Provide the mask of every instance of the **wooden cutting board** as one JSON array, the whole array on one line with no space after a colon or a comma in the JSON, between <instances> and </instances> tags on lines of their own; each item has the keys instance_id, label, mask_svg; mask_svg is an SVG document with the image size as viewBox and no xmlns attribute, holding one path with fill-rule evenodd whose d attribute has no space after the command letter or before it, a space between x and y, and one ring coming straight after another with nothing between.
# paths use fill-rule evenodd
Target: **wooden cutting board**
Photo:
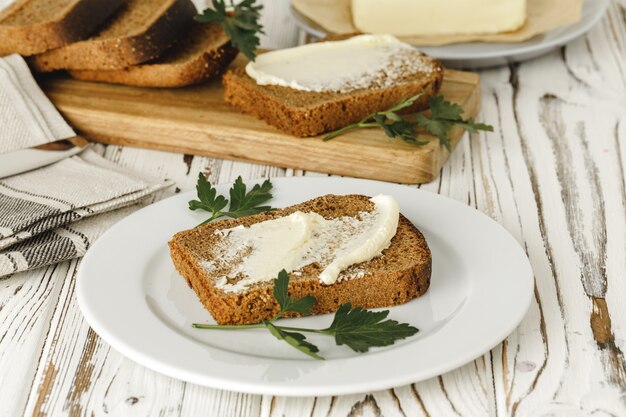
<instances>
[{"instance_id":1,"label":"wooden cutting board","mask_svg":"<svg viewBox=\"0 0 626 417\"><path fill-rule=\"evenodd\" d=\"M434 136L422 135L419 140L430 140L430 144L420 147L407 144L398 139L388 138L381 129L358 130L324 143L320 138L296 138L281 132L254 117L239 113L224 102L222 84L216 81L197 86L179 89L150 89L77 81L63 75L42 78L41 84L47 94L73 127L88 138L104 143L147 148L267 164L284 167L403 183L421 183L433 181L450 155ZM474 73L446 70L441 93L448 99L463 105L466 117L475 117L479 107L480 92L479 75ZM464 132L456 128L450 133L453 150Z\"/></svg>"}]
</instances>

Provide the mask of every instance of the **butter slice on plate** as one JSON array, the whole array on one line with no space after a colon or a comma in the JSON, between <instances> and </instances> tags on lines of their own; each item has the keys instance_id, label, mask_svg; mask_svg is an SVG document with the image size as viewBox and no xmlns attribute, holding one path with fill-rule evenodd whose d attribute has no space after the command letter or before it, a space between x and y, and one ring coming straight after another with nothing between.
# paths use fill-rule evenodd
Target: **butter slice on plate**
<instances>
[{"instance_id":1,"label":"butter slice on plate","mask_svg":"<svg viewBox=\"0 0 626 417\"><path fill-rule=\"evenodd\" d=\"M463 34L480 34L497 33L517 30L523 25L526 19L526 0L352 0L352 13L354 24L360 31L367 33L387 33L399 36L421 36Z\"/></svg>"}]
</instances>

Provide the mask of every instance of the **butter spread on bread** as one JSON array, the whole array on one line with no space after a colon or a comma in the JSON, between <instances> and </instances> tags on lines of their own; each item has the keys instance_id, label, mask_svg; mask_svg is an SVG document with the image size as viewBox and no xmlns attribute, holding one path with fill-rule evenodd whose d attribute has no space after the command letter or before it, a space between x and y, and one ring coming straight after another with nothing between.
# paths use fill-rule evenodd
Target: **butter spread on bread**
<instances>
[{"instance_id":1,"label":"butter spread on bread","mask_svg":"<svg viewBox=\"0 0 626 417\"><path fill-rule=\"evenodd\" d=\"M359 35L344 40L320 42L269 52L258 56L256 60L247 64L246 69L247 75L254 79L258 85L276 85L309 92L322 92L326 91L349 92L357 89L390 87L408 73L432 71L431 61L414 48L390 35Z\"/></svg>"},{"instance_id":2,"label":"butter spread on bread","mask_svg":"<svg viewBox=\"0 0 626 417\"><path fill-rule=\"evenodd\" d=\"M252 284L273 280L282 269L290 273L316 261L324 268L318 278L326 285L334 284L342 271L354 264L371 260L389 246L391 240L396 233L399 216L398 204L391 196L379 195L369 200L375 205L371 212L364 211L355 216L343 216L332 219L326 219L317 213L296 211L290 215L257 223L247 227L240 225L234 228L216 230L215 233L223 237L219 243L220 256L217 261L205 262L201 264L210 272L215 270L226 264L236 265L227 274L218 278L216 286L226 292L234 292L247 291ZM242 278L233 283L236 277Z\"/></svg>"}]
</instances>

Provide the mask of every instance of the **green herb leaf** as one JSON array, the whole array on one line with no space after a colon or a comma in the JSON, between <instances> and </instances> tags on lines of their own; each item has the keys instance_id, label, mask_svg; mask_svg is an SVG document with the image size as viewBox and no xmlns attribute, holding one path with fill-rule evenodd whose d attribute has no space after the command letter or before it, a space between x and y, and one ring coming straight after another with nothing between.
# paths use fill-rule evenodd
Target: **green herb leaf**
<instances>
[{"instance_id":1,"label":"green herb leaf","mask_svg":"<svg viewBox=\"0 0 626 417\"><path fill-rule=\"evenodd\" d=\"M284 269L279 272L278 276L274 281L274 287L273 294L281 308L278 317L282 316L286 312L294 312L306 315L310 314L312 308L316 302L315 298L309 295L299 299L294 299L288 295L288 291L289 275Z\"/></svg>"},{"instance_id":2,"label":"green herb leaf","mask_svg":"<svg viewBox=\"0 0 626 417\"><path fill-rule=\"evenodd\" d=\"M455 122L455 125L460 127L465 130L471 133L476 133L479 131L486 131L493 132L493 126L481 123L475 123L473 119L470 117L467 121L459 122Z\"/></svg>"},{"instance_id":3,"label":"green herb leaf","mask_svg":"<svg viewBox=\"0 0 626 417\"><path fill-rule=\"evenodd\" d=\"M420 93L413 96L403 99L395 105L390 108L382 113L386 115L390 118L389 114L395 113L411 106L421 97L425 94L424 93Z\"/></svg>"},{"instance_id":4,"label":"green herb leaf","mask_svg":"<svg viewBox=\"0 0 626 417\"><path fill-rule=\"evenodd\" d=\"M212 0L212 8L205 9L203 13L196 16L194 19L200 22L216 22L221 24L226 34L230 39L232 44L243 54L253 62L256 56L256 50L260 43L258 33L264 33L262 25L259 23L260 15L263 6L255 4L255 0L244 0L235 5L231 0L230 7L226 7L225 0Z\"/></svg>"},{"instance_id":5,"label":"green herb leaf","mask_svg":"<svg viewBox=\"0 0 626 417\"><path fill-rule=\"evenodd\" d=\"M334 335L337 344L341 345L345 344L357 352L367 352L370 347L377 347L391 345L397 340L411 336L418 332L418 329L405 323L400 323L394 320L389 319L385 320L389 314L388 310L377 312L373 312L365 310L359 307L352 308L350 302L340 306L330 327L324 331Z\"/></svg>"},{"instance_id":6,"label":"green herb leaf","mask_svg":"<svg viewBox=\"0 0 626 417\"><path fill-rule=\"evenodd\" d=\"M381 112L376 112L369 115L358 122L347 126L336 131L330 133L323 138L323 141L328 141L348 131L361 128L381 127L390 138L399 137L409 144L422 145L426 143L415 140L416 134L412 127L412 124L397 113L397 112L414 104L416 100L420 98L425 93L419 93L417 95L403 99L398 103L386 110Z\"/></svg>"},{"instance_id":7,"label":"green herb leaf","mask_svg":"<svg viewBox=\"0 0 626 417\"><path fill-rule=\"evenodd\" d=\"M436 120L430 119L421 114L416 114L415 117L417 124L421 127L425 128L429 132L439 138L439 143L446 147L449 152L451 151L451 144L449 139L447 133L451 128L453 124L451 122L443 120Z\"/></svg>"},{"instance_id":8,"label":"green herb leaf","mask_svg":"<svg viewBox=\"0 0 626 417\"><path fill-rule=\"evenodd\" d=\"M401 139L407 143L420 146L429 142L417 140L417 130L422 129L436 136L441 144L450 152L451 144L448 133L453 126L457 126L467 131L474 133L480 130L485 131L493 131L493 126L481 123L475 123L473 119L464 120L462 116L463 108L458 104L447 101L440 95L429 98L430 118L420 113L414 114L413 121L396 113L414 104L423 94L423 93L402 100L397 104L384 111L371 114L359 122L330 133L323 138L325 142L351 130L362 128L381 127L388 137Z\"/></svg>"},{"instance_id":9,"label":"green herb leaf","mask_svg":"<svg viewBox=\"0 0 626 417\"><path fill-rule=\"evenodd\" d=\"M463 108L458 104L446 101L442 95L438 95L429 99L429 106L432 115L432 119L436 120L440 120L461 121L462 119Z\"/></svg>"},{"instance_id":10,"label":"green herb leaf","mask_svg":"<svg viewBox=\"0 0 626 417\"><path fill-rule=\"evenodd\" d=\"M263 323L270 333L280 340L283 340L300 351L316 359L324 360L324 358L316 353L319 352L318 347L307 341L305 336L300 333L286 331L275 325L269 321L263 321Z\"/></svg>"},{"instance_id":11,"label":"green herb leaf","mask_svg":"<svg viewBox=\"0 0 626 417\"><path fill-rule=\"evenodd\" d=\"M441 95L429 98L429 105L431 112L430 120L421 114L416 115L416 120L419 126L423 127L429 132L438 137L440 144L446 147L446 149L451 153L451 143L448 136L448 132L454 124L462 123L463 120L461 116L463 112L463 108L458 104L447 101Z\"/></svg>"},{"instance_id":12,"label":"green herb leaf","mask_svg":"<svg viewBox=\"0 0 626 417\"><path fill-rule=\"evenodd\" d=\"M412 336L419 330L405 323L401 323L387 318L389 311L371 312L358 307L352 309L350 303L342 304L337 311L331 326L326 329L317 329L299 328L276 325L274 322L282 316L286 311L290 311L308 314L316 299L310 295L297 300L292 299L287 293L289 280L289 276L286 271L282 270L274 281L274 290L273 294L282 309L270 320L264 320L259 324L235 325L222 325L193 323L193 327L203 329L227 330L261 328L267 328L278 340L283 340L300 351L316 359L325 359L317 353L319 348L307 341L305 336L299 332L307 332L333 336L338 345L346 345L357 352L367 352L370 347L377 347L391 345L397 340Z\"/></svg>"},{"instance_id":13,"label":"green herb leaf","mask_svg":"<svg viewBox=\"0 0 626 417\"><path fill-rule=\"evenodd\" d=\"M375 114L373 120L381 126L388 137L393 138L399 137L404 140L414 140L416 133L413 127L413 124L401 118L395 122L393 118L391 122L386 121L389 120L382 114Z\"/></svg>"},{"instance_id":14,"label":"green herb leaf","mask_svg":"<svg viewBox=\"0 0 626 417\"><path fill-rule=\"evenodd\" d=\"M447 134L454 125L472 133L476 133L480 130L485 131L493 131L493 127L489 125L481 123L475 123L472 118L465 120L462 118L463 108L458 104L444 100L443 96L436 96L429 99L429 105L431 112L431 118L429 119L420 114L416 115L416 120L417 124L438 137L441 144L451 151L451 144Z\"/></svg>"},{"instance_id":15,"label":"green herb leaf","mask_svg":"<svg viewBox=\"0 0 626 417\"><path fill-rule=\"evenodd\" d=\"M265 180L261 185L255 184L250 192L246 192L247 188L241 177L238 177L230 190L230 204L229 211L224 214L230 217L237 218L271 210L271 206L258 206L272 198L271 190L273 186L269 180Z\"/></svg>"},{"instance_id":16,"label":"green herb leaf","mask_svg":"<svg viewBox=\"0 0 626 417\"><path fill-rule=\"evenodd\" d=\"M262 185L255 184L250 192L246 192L247 187L243 182L242 178L238 177L230 190L231 201L230 206L228 211L221 211L228 205L228 199L221 195L217 195L217 191L208 181L204 175L200 172L196 187L198 200L192 200L188 202L190 210L203 210L211 213L211 217L201 224L203 224L223 216L235 218L256 214L267 211L272 210L272 206L258 206L272 198L271 190L273 186L269 180L265 180Z\"/></svg>"},{"instance_id":17,"label":"green herb leaf","mask_svg":"<svg viewBox=\"0 0 626 417\"><path fill-rule=\"evenodd\" d=\"M210 212L218 212L228 204L228 200L224 197L220 195L216 195L217 191L207 180L205 176L201 173L199 173L197 184L196 186L197 194L199 200L193 200L189 201L189 209L194 210L201 209Z\"/></svg>"}]
</instances>

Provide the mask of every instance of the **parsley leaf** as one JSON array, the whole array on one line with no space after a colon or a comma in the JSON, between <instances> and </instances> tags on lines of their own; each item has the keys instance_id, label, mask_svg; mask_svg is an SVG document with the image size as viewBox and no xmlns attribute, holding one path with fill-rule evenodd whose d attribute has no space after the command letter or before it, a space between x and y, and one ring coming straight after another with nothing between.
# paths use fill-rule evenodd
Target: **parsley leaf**
<instances>
[{"instance_id":1,"label":"parsley leaf","mask_svg":"<svg viewBox=\"0 0 626 417\"><path fill-rule=\"evenodd\" d=\"M381 112L376 112L367 116L360 121L330 133L323 138L323 141L328 141L351 130L362 128L381 127L390 138L399 137L409 143L424 144L428 142L420 142L415 140L416 133L413 129L412 124L401 117L397 112L413 105L416 100L425 93L421 93L414 96L403 99L398 103L386 110Z\"/></svg>"},{"instance_id":2,"label":"parsley leaf","mask_svg":"<svg viewBox=\"0 0 626 417\"><path fill-rule=\"evenodd\" d=\"M455 126L456 125L467 131L471 133L476 133L479 131L488 131L493 132L493 126L482 123L475 123L473 118L470 118L466 121L459 121L455 122Z\"/></svg>"},{"instance_id":3,"label":"parsley leaf","mask_svg":"<svg viewBox=\"0 0 626 417\"><path fill-rule=\"evenodd\" d=\"M304 353L316 359L325 359L318 354L319 350L317 346L307 341L305 336L300 332L307 332L333 336L338 345L345 345L357 352L367 352L370 347L379 347L391 345L397 340L409 337L417 333L418 329L407 324L388 319L389 310L377 312L368 311L358 307L352 308L350 303L340 305L336 313L331 326L325 329L315 329L281 326L274 323L287 311L309 314L316 301L311 295L295 300L288 295L289 274L283 269L274 281L273 295L281 309L272 319L263 321L257 324L237 325L193 324L194 328L222 330L265 328L278 339L285 342Z\"/></svg>"},{"instance_id":4,"label":"parsley leaf","mask_svg":"<svg viewBox=\"0 0 626 417\"><path fill-rule=\"evenodd\" d=\"M306 315L310 314L313 306L316 302L315 298L309 295L299 299L294 299L287 294L289 280L289 276L285 270L281 270L278 275L278 276L274 281L274 287L273 294L281 309L277 316L281 316L286 312L294 312Z\"/></svg>"},{"instance_id":5,"label":"parsley leaf","mask_svg":"<svg viewBox=\"0 0 626 417\"><path fill-rule=\"evenodd\" d=\"M197 193L199 200L193 200L189 201L189 209L194 210L201 209L210 212L218 212L224 208L229 203L227 199L220 195L216 195L217 193L216 189L206 180L202 173L200 173L198 179L196 187Z\"/></svg>"},{"instance_id":6,"label":"parsley leaf","mask_svg":"<svg viewBox=\"0 0 626 417\"><path fill-rule=\"evenodd\" d=\"M316 353L319 352L318 347L307 341L305 336L300 333L292 332L287 331L269 321L263 321L263 325L279 340L283 340L290 345L313 358L323 360L324 358Z\"/></svg>"},{"instance_id":7,"label":"parsley leaf","mask_svg":"<svg viewBox=\"0 0 626 417\"><path fill-rule=\"evenodd\" d=\"M212 8L207 9L201 14L195 16L195 20L201 22L216 22L221 24L226 34L230 39L233 45L250 60L254 62L256 55L256 50L260 43L258 33L264 33L262 25L259 23L260 15L263 5L255 5L255 0L244 0L235 5L232 0L228 8L224 0L212 0Z\"/></svg>"},{"instance_id":8,"label":"parsley leaf","mask_svg":"<svg viewBox=\"0 0 626 417\"><path fill-rule=\"evenodd\" d=\"M255 184L250 192L246 192L247 188L240 175L230 189L231 203L228 211L221 211L228 205L228 199L221 195L217 195L217 190L211 185L203 174L199 173L198 179L196 187L198 200L191 200L188 202L190 210L203 210L211 213L211 217L201 224L207 223L220 217L228 217L237 218L272 210L272 206L258 206L272 198L271 190L273 186L269 180L265 180L261 185Z\"/></svg>"},{"instance_id":9,"label":"parsley leaf","mask_svg":"<svg viewBox=\"0 0 626 417\"><path fill-rule=\"evenodd\" d=\"M265 180L261 185L255 184L250 192L246 192L247 188L240 175L230 189L230 204L229 211L222 214L235 218L256 214L271 210L271 206L258 206L272 198L271 190L273 186L269 180Z\"/></svg>"},{"instance_id":10,"label":"parsley leaf","mask_svg":"<svg viewBox=\"0 0 626 417\"><path fill-rule=\"evenodd\" d=\"M391 119L393 114L401 110L409 107L413 105L424 93L419 93L419 94L406 98L404 98L398 103L382 113L386 115L387 117ZM401 120L398 115L396 120Z\"/></svg>"},{"instance_id":11,"label":"parsley leaf","mask_svg":"<svg viewBox=\"0 0 626 417\"><path fill-rule=\"evenodd\" d=\"M433 120L428 118L421 114L416 114L415 118L418 125L424 128L439 139L440 144L442 144L450 153L451 149L451 144L449 139L447 133L453 125L452 122L445 121L439 120Z\"/></svg>"},{"instance_id":12,"label":"parsley leaf","mask_svg":"<svg viewBox=\"0 0 626 417\"><path fill-rule=\"evenodd\" d=\"M416 133L412 123L400 118L400 120L388 122L384 115L381 113L377 113L373 118L380 127L382 127L387 136L391 138L399 137L404 141L411 144L422 145L429 142L416 141Z\"/></svg>"},{"instance_id":13,"label":"parsley leaf","mask_svg":"<svg viewBox=\"0 0 626 417\"><path fill-rule=\"evenodd\" d=\"M429 107L431 111L432 115L432 119L438 120L442 119L445 120L458 121L463 120L461 116L464 110L460 104L454 103L446 101L442 95L438 95L429 99Z\"/></svg>"},{"instance_id":14,"label":"parsley leaf","mask_svg":"<svg viewBox=\"0 0 626 417\"><path fill-rule=\"evenodd\" d=\"M377 312L368 311L358 307L352 308L350 303L340 305L331 326L324 332L334 335L336 343L339 345L345 344L353 350L357 352L367 352L370 347L374 347L387 346L395 343L396 340L402 339L413 335L418 332L418 329L405 323L400 323L394 320L389 319L385 320L389 314L389 310Z\"/></svg>"},{"instance_id":15,"label":"parsley leaf","mask_svg":"<svg viewBox=\"0 0 626 417\"><path fill-rule=\"evenodd\" d=\"M428 143L428 141L420 141L416 139L420 129L428 132L437 137L440 143L450 152L451 144L448 133L454 125L472 133L479 131L493 131L493 126L481 123L475 123L471 117L465 121L462 117L463 109L461 105L447 101L440 95L430 98L428 102L431 116L429 117L421 113L414 114L413 119L401 116L396 112L411 106L423 93L402 100L385 111L374 113L355 123L328 134L323 140L328 141L353 129L376 127L382 128L388 137L401 139L407 143L420 146Z\"/></svg>"},{"instance_id":16,"label":"parsley leaf","mask_svg":"<svg viewBox=\"0 0 626 417\"><path fill-rule=\"evenodd\" d=\"M463 108L458 104L447 101L440 95L429 99L429 105L431 112L431 116L429 119L422 114L416 114L416 123L432 134L438 137L441 144L450 152L451 150L451 144L448 135L449 131L454 125L472 133L475 133L480 130L487 131L494 131L492 126L480 123L474 123L472 118L465 120L462 118Z\"/></svg>"}]
</instances>

